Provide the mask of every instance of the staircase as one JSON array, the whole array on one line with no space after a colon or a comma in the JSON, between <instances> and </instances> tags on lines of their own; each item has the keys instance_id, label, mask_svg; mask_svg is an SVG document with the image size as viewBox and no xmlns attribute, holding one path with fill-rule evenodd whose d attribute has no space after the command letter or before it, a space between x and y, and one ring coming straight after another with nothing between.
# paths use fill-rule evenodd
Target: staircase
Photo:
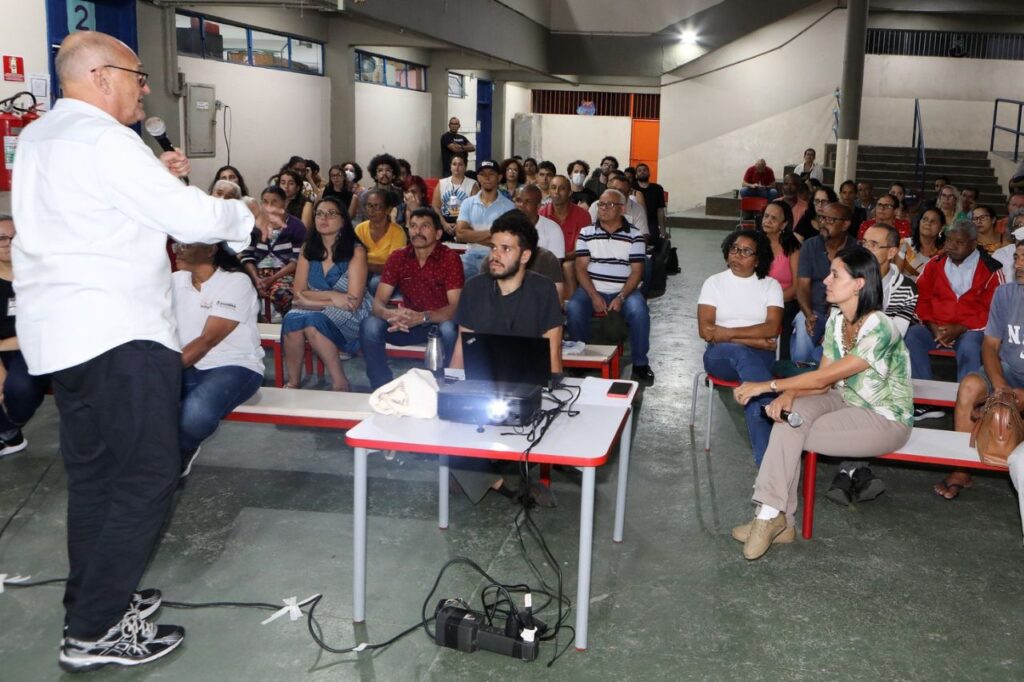
<instances>
[{"instance_id":1,"label":"staircase","mask_svg":"<svg viewBox=\"0 0 1024 682\"><path fill-rule=\"evenodd\" d=\"M978 204L991 206L1000 215L1005 211L1006 198L984 151L932 149L926 149L925 198L934 198L933 184L936 177L945 175L960 191L967 185L979 190ZM892 147L865 145L858 148L857 179L872 182L875 196L888 189L891 182L900 182L905 185L909 194L918 194L920 189L915 171L916 150L912 147ZM673 214L667 218L669 226L696 229L734 229L739 221L740 200L730 192L706 197L705 208ZM833 166L836 152L834 144L826 144L825 162ZM824 170L825 184L832 185L835 170L827 166Z\"/></svg>"}]
</instances>

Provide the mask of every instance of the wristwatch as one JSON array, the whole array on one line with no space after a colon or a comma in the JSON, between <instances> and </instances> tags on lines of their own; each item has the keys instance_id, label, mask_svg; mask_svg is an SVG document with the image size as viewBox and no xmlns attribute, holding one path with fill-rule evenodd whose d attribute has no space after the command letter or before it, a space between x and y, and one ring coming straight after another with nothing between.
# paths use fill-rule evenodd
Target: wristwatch
<instances>
[{"instance_id":1,"label":"wristwatch","mask_svg":"<svg viewBox=\"0 0 1024 682\"><path fill-rule=\"evenodd\" d=\"M423 312L423 323L425 324L429 324L430 322L430 311L429 310Z\"/></svg>"},{"instance_id":2,"label":"wristwatch","mask_svg":"<svg viewBox=\"0 0 1024 682\"><path fill-rule=\"evenodd\" d=\"M778 390L777 384L775 380L772 380L769 385L771 391L775 392L779 391Z\"/></svg>"}]
</instances>

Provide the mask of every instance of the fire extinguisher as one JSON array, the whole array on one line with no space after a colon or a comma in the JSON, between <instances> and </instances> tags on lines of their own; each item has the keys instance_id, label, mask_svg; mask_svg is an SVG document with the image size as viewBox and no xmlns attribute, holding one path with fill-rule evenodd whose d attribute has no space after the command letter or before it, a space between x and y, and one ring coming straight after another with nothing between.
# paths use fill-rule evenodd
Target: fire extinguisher
<instances>
[{"instance_id":1,"label":"fire extinguisher","mask_svg":"<svg viewBox=\"0 0 1024 682\"><path fill-rule=\"evenodd\" d=\"M28 91L17 93L11 97L0 101L0 136L3 142L3 162L0 166L0 191L10 191L12 186L12 179L14 158L18 137L23 128L40 117L36 110L37 101L34 95ZM31 105L18 105L18 99L24 95L31 99Z\"/></svg>"}]
</instances>

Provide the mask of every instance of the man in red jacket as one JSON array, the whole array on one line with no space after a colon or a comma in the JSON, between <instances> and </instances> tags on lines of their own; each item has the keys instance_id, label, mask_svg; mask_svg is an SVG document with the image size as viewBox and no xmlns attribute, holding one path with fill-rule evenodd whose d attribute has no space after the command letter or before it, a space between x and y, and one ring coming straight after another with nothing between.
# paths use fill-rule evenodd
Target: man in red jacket
<instances>
[{"instance_id":1,"label":"man in red jacket","mask_svg":"<svg viewBox=\"0 0 1024 682\"><path fill-rule=\"evenodd\" d=\"M938 255L929 262L917 282L919 294L916 312L922 324L911 327L904 338L910 354L912 375L915 379L931 379L932 375L928 352L934 349L953 349L956 354L958 382L969 373L979 371L981 364L980 354L984 328L987 323L990 304L995 291L1004 281L1000 263L977 247L977 229L971 221L961 219L954 222L947 232L944 253Z\"/></svg>"}]
</instances>

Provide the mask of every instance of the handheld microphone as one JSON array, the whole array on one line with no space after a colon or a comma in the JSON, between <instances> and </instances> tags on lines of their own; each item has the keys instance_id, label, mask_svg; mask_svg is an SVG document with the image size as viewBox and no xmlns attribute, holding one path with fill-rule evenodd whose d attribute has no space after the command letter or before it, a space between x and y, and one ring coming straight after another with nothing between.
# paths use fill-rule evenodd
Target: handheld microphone
<instances>
[{"instance_id":1,"label":"handheld microphone","mask_svg":"<svg viewBox=\"0 0 1024 682\"><path fill-rule=\"evenodd\" d=\"M780 410L780 417L792 427L795 428L800 427L803 423L802 417L797 413L786 410ZM762 405L761 412L764 417L770 419L767 413L766 406Z\"/></svg>"},{"instance_id":2,"label":"handheld microphone","mask_svg":"<svg viewBox=\"0 0 1024 682\"><path fill-rule=\"evenodd\" d=\"M163 151L168 152L176 151L174 147L167 136L165 122L159 117L154 116L146 119L145 124L146 131L154 138ZM185 176L181 178L186 185L190 184L188 177Z\"/></svg>"}]
</instances>

